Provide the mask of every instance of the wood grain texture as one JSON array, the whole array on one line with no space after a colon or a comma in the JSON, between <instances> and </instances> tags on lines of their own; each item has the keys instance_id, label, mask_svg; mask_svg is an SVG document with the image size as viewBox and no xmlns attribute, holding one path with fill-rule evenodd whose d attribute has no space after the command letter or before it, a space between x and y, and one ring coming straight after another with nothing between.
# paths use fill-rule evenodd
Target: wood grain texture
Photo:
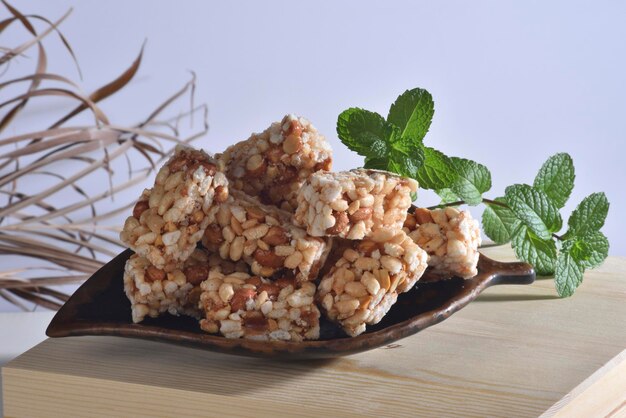
<instances>
[{"instance_id":1,"label":"wood grain texture","mask_svg":"<svg viewBox=\"0 0 626 418\"><path fill-rule=\"evenodd\" d=\"M600 268L587 273L583 285L571 299L557 299L552 280L540 278L531 286L502 286L489 289L478 299L443 323L400 341L397 345L339 359L296 362L236 357L158 343L112 337L83 337L48 340L8 364L3 370L5 413L8 417L39 416L55 417L144 416L180 417L203 416L374 416L397 417L414 416L527 417L540 415L610 360L626 348L626 259L612 257ZM486 255L502 261L514 260L509 248L485 249Z\"/></svg>"},{"instance_id":2,"label":"wood grain texture","mask_svg":"<svg viewBox=\"0 0 626 418\"><path fill-rule=\"evenodd\" d=\"M598 416L618 418L626 416L626 350L624 350L570 392L545 412L540 418L569 418Z\"/></svg>"}]
</instances>

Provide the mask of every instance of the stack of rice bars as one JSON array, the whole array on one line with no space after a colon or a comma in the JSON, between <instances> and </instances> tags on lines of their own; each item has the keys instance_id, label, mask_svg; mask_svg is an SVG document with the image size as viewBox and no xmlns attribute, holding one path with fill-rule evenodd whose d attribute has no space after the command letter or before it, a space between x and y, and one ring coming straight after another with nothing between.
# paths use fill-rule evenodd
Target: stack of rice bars
<instances>
[{"instance_id":1,"label":"stack of rice bars","mask_svg":"<svg viewBox=\"0 0 626 418\"><path fill-rule=\"evenodd\" d=\"M299 341L319 338L320 309L327 318L338 323L348 335L355 336L365 331L366 325L378 323L396 301L398 293L410 290L429 264L438 277L471 277L476 274L477 250L480 239L477 223L466 213L452 208L432 211L420 209L407 216L417 182L382 171L362 170L331 173L331 150L326 141L307 120L290 114L264 131L230 147L214 158L202 151L181 147L159 171L153 188L145 190L124 225L121 238L135 253L126 263L123 286L132 306L132 320L137 322L166 313L191 316L199 319L202 330L232 338Z\"/></svg>"}]
</instances>

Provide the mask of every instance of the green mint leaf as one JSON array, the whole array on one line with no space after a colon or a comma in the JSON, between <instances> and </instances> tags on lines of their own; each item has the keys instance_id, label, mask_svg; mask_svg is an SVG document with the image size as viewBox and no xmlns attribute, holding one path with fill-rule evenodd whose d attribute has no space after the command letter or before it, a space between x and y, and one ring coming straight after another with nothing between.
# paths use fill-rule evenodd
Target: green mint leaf
<instances>
[{"instance_id":1,"label":"green mint leaf","mask_svg":"<svg viewBox=\"0 0 626 418\"><path fill-rule=\"evenodd\" d=\"M388 166L389 166L388 171L390 171L405 177L416 178L419 168L423 162L424 158L424 154L422 150L417 148L408 153L402 152L394 149L390 152Z\"/></svg>"},{"instance_id":2,"label":"green mint leaf","mask_svg":"<svg viewBox=\"0 0 626 418\"><path fill-rule=\"evenodd\" d=\"M584 265L587 268L595 268L602 264L608 256L609 248L609 242L607 238L603 233L598 231L583 237L584 240L588 246L590 251L588 258L585 260Z\"/></svg>"},{"instance_id":3,"label":"green mint leaf","mask_svg":"<svg viewBox=\"0 0 626 418\"><path fill-rule=\"evenodd\" d=\"M506 188L505 193L505 198L508 205L518 218L536 235L543 240L550 240L552 233L560 230L562 226L562 219L558 209L543 191L534 188L528 185L522 184L516 184Z\"/></svg>"},{"instance_id":4,"label":"green mint leaf","mask_svg":"<svg viewBox=\"0 0 626 418\"><path fill-rule=\"evenodd\" d=\"M508 208L492 204L487 204L482 215L482 223L484 231L488 238L489 238L497 244L503 244L510 241L513 233L518 226L520 222L512 211ZM494 200L503 203L507 203L503 197L499 197Z\"/></svg>"},{"instance_id":5,"label":"green mint leaf","mask_svg":"<svg viewBox=\"0 0 626 418\"><path fill-rule=\"evenodd\" d=\"M389 158L388 162L388 166L387 171L389 171L398 174L402 176L406 176L405 170L403 165Z\"/></svg>"},{"instance_id":6,"label":"green mint leaf","mask_svg":"<svg viewBox=\"0 0 626 418\"><path fill-rule=\"evenodd\" d=\"M446 189L435 190L436 194L442 199L441 204L445 204L454 202L459 201L462 199L454 193L451 189L445 188Z\"/></svg>"},{"instance_id":7,"label":"green mint leaf","mask_svg":"<svg viewBox=\"0 0 626 418\"><path fill-rule=\"evenodd\" d=\"M399 135L399 130L392 125L387 123L379 114L362 109L356 108L350 108L341 113L338 118L337 125L337 132L340 139L347 147L361 155L367 157L375 157L382 158L386 157L389 152L390 144L393 140L395 135Z\"/></svg>"},{"instance_id":8,"label":"green mint leaf","mask_svg":"<svg viewBox=\"0 0 626 418\"><path fill-rule=\"evenodd\" d=\"M397 126L387 122L381 116L376 113L357 108L351 108L341 113L338 118L337 125L338 135L342 142L352 150L365 157L365 168L379 169L393 172L402 176L416 178L420 167L424 160L424 152L419 141L401 137L400 130Z\"/></svg>"},{"instance_id":9,"label":"green mint leaf","mask_svg":"<svg viewBox=\"0 0 626 418\"><path fill-rule=\"evenodd\" d=\"M536 176L533 184L535 188L543 191L555 204L558 208L562 208L569 198L574 186L575 173L573 161L570 155L566 153L560 153L550 157L543 165Z\"/></svg>"},{"instance_id":10,"label":"green mint leaf","mask_svg":"<svg viewBox=\"0 0 626 418\"><path fill-rule=\"evenodd\" d=\"M450 187L451 190L469 205L479 205L482 201L482 194L491 188L491 173L485 166L470 160L454 157L450 158L457 175L457 178Z\"/></svg>"},{"instance_id":11,"label":"green mint leaf","mask_svg":"<svg viewBox=\"0 0 626 418\"><path fill-rule=\"evenodd\" d=\"M393 134L390 139L390 144L392 149L406 154L410 156L415 153L419 153L423 156L423 146L421 141L416 141L409 137L402 137L398 128L394 124L393 130L394 130Z\"/></svg>"},{"instance_id":12,"label":"green mint leaf","mask_svg":"<svg viewBox=\"0 0 626 418\"><path fill-rule=\"evenodd\" d=\"M520 223L512 234L511 244L518 259L525 261L533 265L538 275L547 276L554 274L557 257L556 245L552 239L546 240L541 239L536 235L526 226Z\"/></svg>"},{"instance_id":13,"label":"green mint leaf","mask_svg":"<svg viewBox=\"0 0 626 418\"><path fill-rule=\"evenodd\" d=\"M364 168L369 169L373 169L389 171L388 166L388 158L384 157L385 158L367 157L365 159Z\"/></svg>"},{"instance_id":14,"label":"green mint leaf","mask_svg":"<svg viewBox=\"0 0 626 418\"><path fill-rule=\"evenodd\" d=\"M408 90L401 94L392 105L388 113L387 121L400 128L402 137L409 137L416 141L421 141L427 133L431 123L434 112L434 103L432 97L429 92L423 89L415 88L417 89Z\"/></svg>"},{"instance_id":15,"label":"green mint leaf","mask_svg":"<svg viewBox=\"0 0 626 418\"><path fill-rule=\"evenodd\" d=\"M608 240L604 234L598 231L585 236L581 238L577 237L563 241L562 247L561 251L569 252L574 259L586 268L594 268L602 264L605 259L607 258L609 249L609 244Z\"/></svg>"},{"instance_id":16,"label":"green mint leaf","mask_svg":"<svg viewBox=\"0 0 626 418\"><path fill-rule=\"evenodd\" d=\"M604 224L609 208L609 203L604 193L600 192L591 194L582 201L572 213L568 221L568 230L564 238L569 238L574 236L581 237L599 231Z\"/></svg>"},{"instance_id":17,"label":"green mint leaf","mask_svg":"<svg viewBox=\"0 0 626 418\"><path fill-rule=\"evenodd\" d=\"M561 247L561 251L570 253L573 259L578 262L584 262L590 257L591 253L591 249L589 245L584 241L580 239L571 239L563 241Z\"/></svg>"},{"instance_id":18,"label":"green mint leaf","mask_svg":"<svg viewBox=\"0 0 626 418\"><path fill-rule=\"evenodd\" d=\"M581 262L575 260L573 256L568 251L563 251L558 255L555 271L555 283L557 291L560 297L568 297L572 295L577 287L582 283L584 272L584 267Z\"/></svg>"},{"instance_id":19,"label":"green mint leaf","mask_svg":"<svg viewBox=\"0 0 626 418\"><path fill-rule=\"evenodd\" d=\"M416 178L420 166L424 159L424 155L422 149L416 149L409 155L406 153L392 149L386 157L366 157L364 167L368 169L375 169L389 171L405 177Z\"/></svg>"},{"instance_id":20,"label":"green mint leaf","mask_svg":"<svg viewBox=\"0 0 626 418\"><path fill-rule=\"evenodd\" d=\"M402 152L392 151L391 157L395 163L399 165L400 169L396 172L400 174L405 177L408 177L416 179L418 176L419 169L423 163L424 159L424 152L420 149L415 149L408 155Z\"/></svg>"},{"instance_id":21,"label":"green mint leaf","mask_svg":"<svg viewBox=\"0 0 626 418\"><path fill-rule=\"evenodd\" d=\"M457 175L454 169L451 159L442 153L430 147L423 147L424 157L424 162L418 170L417 179L421 188L437 190L448 188L456 179Z\"/></svg>"}]
</instances>

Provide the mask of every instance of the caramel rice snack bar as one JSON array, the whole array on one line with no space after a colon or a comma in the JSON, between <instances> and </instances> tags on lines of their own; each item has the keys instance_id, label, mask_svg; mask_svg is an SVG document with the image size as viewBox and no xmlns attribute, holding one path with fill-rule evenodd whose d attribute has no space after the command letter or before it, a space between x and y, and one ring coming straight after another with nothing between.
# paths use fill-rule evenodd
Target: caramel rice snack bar
<instances>
[{"instance_id":1,"label":"caramel rice snack bar","mask_svg":"<svg viewBox=\"0 0 626 418\"><path fill-rule=\"evenodd\" d=\"M203 151L182 147L177 147L175 154L159 171L153 188L145 190L134 207L132 216L127 218L120 236L121 240L140 256L145 258L156 267L168 271L174 268L188 257L194 250L209 222L206 215L213 206L228 199L228 183L223 172L218 170L218 163Z\"/></svg>"},{"instance_id":2,"label":"caramel rice snack bar","mask_svg":"<svg viewBox=\"0 0 626 418\"><path fill-rule=\"evenodd\" d=\"M343 251L341 256L328 273L323 277L318 286L316 297L329 319L340 324L346 333L351 336L356 336L366 331L366 326L378 323L396 301L398 294L410 290L422 275L427 266L427 253L421 249L401 230L378 229L369 237L361 241L352 241L348 248L338 246L336 251Z\"/></svg>"},{"instance_id":3,"label":"caramel rice snack bar","mask_svg":"<svg viewBox=\"0 0 626 418\"><path fill-rule=\"evenodd\" d=\"M216 157L223 162L232 189L241 190L249 195L258 197L262 203L274 205L286 211L293 212L297 204L297 196L300 188L309 175L318 170L330 170L332 163L332 152L327 141L308 120L290 114L284 117L281 122L275 122L261 134L252 134L249 139L232 145Z\"/></svg>"},{"instance_id":4,"label":"caramel rice snack bar","mask_svg":"<svg viewBox=\"0 0 626 418\"><path fill-rule=\"evenodd\" d=\"M430 272L441 278L449 278L455 276L467 279L473 277L477 274L477 267L479 256L478 248L481 243L481 236L478 222L466 211L460 211L452 206L442 209L430 210L423 208L417 208L413 214L408 214L404 224L404 230L420 248L424 249L430 256L429 260Z\"/></svg>"},{"instance_id":5,"label":"caramel rice snack bar","mask_svg":"<svg viewBox=\"0 0 626 418\"><path fill-rule=\"evenodd\" d=\"M210 251L219 253L222 258L234 261L243 260L249 264L254 275L269 277L284 271L291 271L298 281L315 280L318 272L324 262L332 244L330 240L310 236L302 229L292 224L290 214L271 206L266 206L240 192L235 191L223 204L212 208L207 217L209 223L202 239L202 244Z\"/></svg>"},{"instance_id":6,"label":"caramel rice snack bar","mask_svg":"<svg viewBox=\"0 0 626 418\"><path fill-rule=\"evenodd\" d=\"M320 331L319 321L320 313L314 302L315 286L312 282L298 283L294 278L282 277L273 281L243 272L225 273L218 268L212 268L207 279L201 285L200 306L204 317L200 322L201 329L210 333L219 333L227 338L244 338L265 341L272 340L297 341L318 339Z\"/></svg>"},{"instance_id":7,"label":"caramel rice snack bar","mask_svg":"<svg viewBox=\"0 0 626 418\"><path fill-rule=\"evenodd\" d=\"M134 254L126 262L123 279L125 292L131 303L133 322L137 323L143 321L146 316L154 318L163 313L168 312L173 315L187 315L198 318L201 316L197 305L200 297L200 283L207 279L209 271L208 256L205 250L196 249L192 254L180 267L167 272L154 266L144 257Z\"/></svg>"},{"instance_id":8,"label":"caramel rice snack bar","mask_svg":"<svg viewBox=\"0 0 626 418\"><path fill-rule=\"evenodd\" d=\"M401 229L412 200L411 193L417 191L418 183L414 180L383 171L376 170L356 169L345 172L319 172L312 174L304 185L298 197L298 205L294 218L295 223L306 228L308 233L313 236L335 236L356 240L364 238L377 229Z\"/></svg>"}]
</instances>

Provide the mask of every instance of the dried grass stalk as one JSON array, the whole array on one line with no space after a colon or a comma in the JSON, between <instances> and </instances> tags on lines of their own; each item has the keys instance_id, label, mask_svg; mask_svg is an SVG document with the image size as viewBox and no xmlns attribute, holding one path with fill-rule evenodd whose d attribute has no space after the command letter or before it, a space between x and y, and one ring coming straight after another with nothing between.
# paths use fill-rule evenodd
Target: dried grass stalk
<instances>
[{"instance_id":1,"label":"dried grass stalk","mask_svg":"<svg viewBox=\"0 0 626 418\"><path fill-rule=\"evenodd\" d=\"M0 34L12 26L21 26L28 36L21 44L13 47L0 46L0 77L5 77L11 64L32 50L36 51L35 69L0 82L0 95L9 90L22 89L10 97L0 97L0 261L0 297L25 310L31 309L32 304L54 310L59 308L68 296L50 287L83 281L123 248L118 236L121 215L127 212L140 192L139 188L178 143L188 143L208 131L206 105L194 106L195 74L184 86L149 113L146 119L133 126L125 126L112 123L98 104L106 98L119 92L136 76L143 54L143 46L134 62L119 76L88 95L77 84L63 75L47 73L48 59L43 40L51 34L57 35L80 71L74 52L58 26L70 15L71 9L55 22L39 15L25 15L5 1L1 0L10 17L0 21ZM41 98L61 98L76 102L76 106L53 123L18 135L7 136L16 120L29 104ZM198 113L204 122L201 128L185 136L180 133L178 126L182 119L192 119ZM160 119L164 113L173 113L173 107L182 100L190 100L191 109L176 116ZM123 201L116 201L114 210L101 210L102 203L120 194L126 194ZM79 114L84 116L86 111L94 118L91 124L71 124ZM106 183L103 187L84 187L104 179ZM125 167L123 176L118 175L119 166ZM9 267L17 262L25 265ZM45 25L39 32L37 25ZM143 158L132 158L135 153ZM123 193L130 189L136 193ZM144 162L137 167L137 160Z\"/></svg>"}]
</instances>

